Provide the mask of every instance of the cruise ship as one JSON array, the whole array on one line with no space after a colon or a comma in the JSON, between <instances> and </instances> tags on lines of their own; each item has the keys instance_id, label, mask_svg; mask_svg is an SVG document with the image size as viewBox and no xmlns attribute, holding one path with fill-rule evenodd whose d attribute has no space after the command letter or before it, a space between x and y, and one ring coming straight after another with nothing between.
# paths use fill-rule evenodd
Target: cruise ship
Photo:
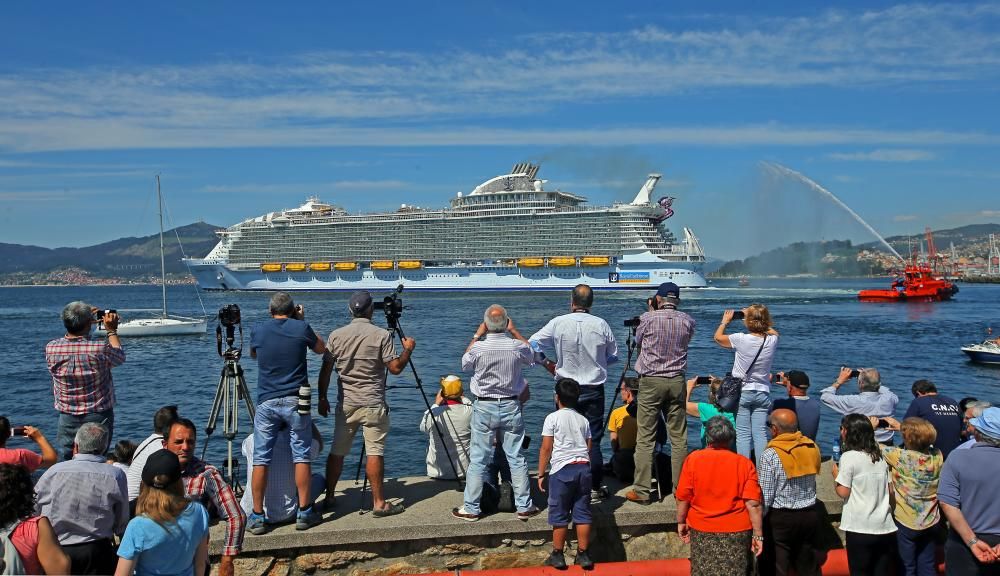
<instances>
[{"instance_id":1,"label":"cruise ship","mask_svg":"<svg viewBox=\"0 0 1000 576\"><path fill-rule=\"evenodd\" d=\"M686 226L679 240L665 225L673 214L672 197L651 198L661 174L650 174L632 202L600 207L587 205L586 197L558 190L545 190L546 180L537 179L538 165L524 163L515 165L510 173L489 179L467 194L459 192L445 209L425 209L404 205L394 212L349 214L345 209L311 198L298 208L268 213L219 231L220 241L206 257L184 259L202 289L214 290L357 290L388 291L403 283L407 290L555 290L586 283L596 289L652 288L667 280L684 287L704 287L704 252L695 234Z\"/></svg>"}]
</instances>

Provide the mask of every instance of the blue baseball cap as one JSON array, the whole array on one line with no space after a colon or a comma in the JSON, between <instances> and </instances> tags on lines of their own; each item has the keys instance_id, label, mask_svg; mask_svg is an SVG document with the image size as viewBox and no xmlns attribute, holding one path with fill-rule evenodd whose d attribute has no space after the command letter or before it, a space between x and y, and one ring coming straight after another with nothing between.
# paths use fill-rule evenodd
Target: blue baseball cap
<instances>
[{"instance_id":1,"label":"blue baseball cap","mask_svg":"<svg viewBox=\"0 0 1000 576\"><path fill-rule=\"evenodd\" d=\"M679 299L680 292L678 287L675 283L671 282L665 282L659 285L656 295L660 297L670 297Z\"/></svg>"},{"instance_id":2,"label":"blue baseball cap","mask_svg":"<svg viewBox=\"0 0 1000 576\"><path fill-rule=\"evenodd\" d=\"M372 299L370 293L367 291L362 290L354 293L351 297L349 303L349 308L353 314L357 314L365 311L372 306Z\"/></svg>"},{"instance_id":3,"label":"blue baseball cap","mask_svg":"<svg viewBox=\"0 0 1000 576\"><path fill-rule=\"evenodd\" d=\"M977 430L981 433L986 435L992 438L1000 440L1000 408L996 407L990 407L983 411L983 413L978 417L970 419L969 423Z\"/></svg>"}]
</instances>

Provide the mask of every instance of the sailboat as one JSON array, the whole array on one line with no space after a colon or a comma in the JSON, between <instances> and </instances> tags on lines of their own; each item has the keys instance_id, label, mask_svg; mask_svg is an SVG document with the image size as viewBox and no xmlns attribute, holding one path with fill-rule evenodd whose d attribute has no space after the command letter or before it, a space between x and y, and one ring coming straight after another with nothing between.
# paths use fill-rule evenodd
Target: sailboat
<instances>
[{"instance_id":1,"label":"sailboat","mask_svg":"<svg viewBox=\"0 0 1000 576\"><path fill-rule=\"evenodd\" d=\"M163 236L163 206L159 175L156 175L156 185L159 213L159 231L161 270L162 308L159 315L155 317L126 320L119 323L117 333L124 337L149 336L166 336L196 334L206 334L207 322L203 319L168 314L167 308L164 247ZM101 324L96 328L97 334L106 334L105 327Z\"/></svg>"}]
</instances>

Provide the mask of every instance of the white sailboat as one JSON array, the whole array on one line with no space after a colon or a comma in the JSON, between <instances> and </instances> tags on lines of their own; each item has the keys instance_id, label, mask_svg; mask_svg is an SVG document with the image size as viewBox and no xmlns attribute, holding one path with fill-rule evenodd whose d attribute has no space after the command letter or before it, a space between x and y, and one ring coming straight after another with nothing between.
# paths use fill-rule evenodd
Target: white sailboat
<instances>
[{"instance_id":1,"label":"white sailboat","mask_svg":"<svg viewBox=\"0 0 1000 576\"><path fill-rule=\"evenodd\" d=\"M149 336L164 336L198 334L204 334L207 329L206 319L195 318L169 314L167 310L164 248L163 239L163 207L159 175L156 175L156 185L158 202L160 231L159 230L161 269L162 307L158 316L149 318L140 318L120 321L117 331L119 335L124 337ZM98 334L107 334L102 323L96 330Z\"/></svg>"}]
</instances>

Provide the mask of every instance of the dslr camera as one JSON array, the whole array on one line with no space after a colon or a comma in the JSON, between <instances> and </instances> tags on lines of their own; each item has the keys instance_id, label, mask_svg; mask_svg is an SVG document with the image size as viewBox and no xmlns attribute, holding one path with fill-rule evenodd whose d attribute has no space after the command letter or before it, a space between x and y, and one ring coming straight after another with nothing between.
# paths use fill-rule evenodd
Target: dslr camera
<instances>
[{"instance_id":1,"label":"dslr camera","mask_svg":"<svg viewBox=\"0 0 1000 576\"><path fill-rule=\"evenodd\" d=\"M639 326L640 320L639 315L634 317L623 321L624 326L630 328L635 328Z\"/></svg>"},{"instance_id":2,"label":"dslr camera","mask_svg":"<svg viewBox=\"0 0 1000 576\"><path fill-rule=\"evenodd\" d=\"M235 304L229 304L223 306L219 309L218 316L220 322L224 327L231 328L241 323L241 315L239 306Z\"/></svg>"},{"instance_id":3,"label":"dslr camera","mask_svg":"<svg viewBox=\"0 0 1000 576\"><path fill-rule=\"evenodd\" d=\"M383 311L387 319L398 319L401 315L404 308L402 300L400 296L404 288L403 284L399 284L393 292L383 298L381 302L376 301L373 304L374 309Z\"/></svg>"}]
</instances>

